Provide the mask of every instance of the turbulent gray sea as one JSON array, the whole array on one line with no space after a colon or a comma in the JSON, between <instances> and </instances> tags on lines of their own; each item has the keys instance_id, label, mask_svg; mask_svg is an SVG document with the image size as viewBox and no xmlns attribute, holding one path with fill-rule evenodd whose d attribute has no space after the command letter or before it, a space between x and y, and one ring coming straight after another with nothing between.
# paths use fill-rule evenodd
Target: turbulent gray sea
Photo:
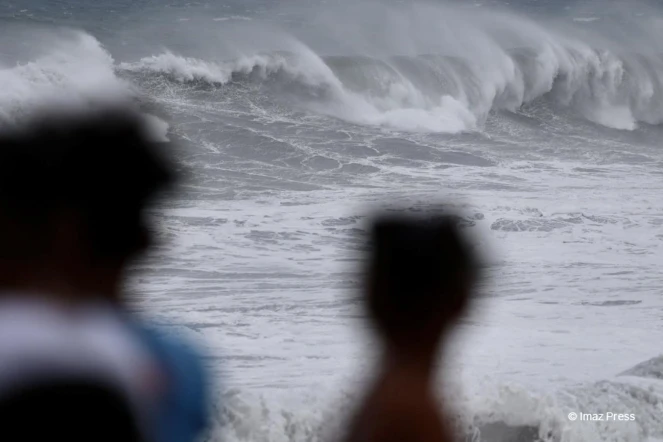
<instances>
[{"instance_id":1,"label":"turbulent gray sea","mask_svg":"<svg viewBox=\"0 0 663 442\"><path fill-rule=\"evenodd\" d=\"M240 1L126 0L0 0L0 127L16 125L45 101L90 108L108 100L130 100L145 113L156 136L174 141L167 145L189 173L181 193L154 214L162 228L162 246L137 272L131 286L142 312L203 344L218 382L212 440L271 441L331 441L371 368L375 352L355 301L366 213L391 203L422 211L443 199L461 214L491 266L475 313L464 322L448 354L444 393L454 405L459 427L469 441L654 441L663 439L663 299L661 262L663 239L663 10L654 2L575 1L461 2ZM569 420L569 413L604 413L605 421ZM609 419L607 413L634 414L627 421Z\"/></svg>"}]
</instances>

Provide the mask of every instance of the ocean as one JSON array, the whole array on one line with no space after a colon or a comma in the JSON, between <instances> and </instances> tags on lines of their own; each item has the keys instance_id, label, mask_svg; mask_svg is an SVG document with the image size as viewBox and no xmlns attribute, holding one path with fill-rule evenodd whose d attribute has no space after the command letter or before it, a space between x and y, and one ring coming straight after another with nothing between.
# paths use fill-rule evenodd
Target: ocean
<instances>
[{"instance_id":1,"label":"ocean","mask_svg":"<svg viewBox=\"0 0 663 442\"><path fill-rule=\"evenodd\" d=\"M367 215L398 206L424 213L440 201L459 214L489 266L472 314L463 321L445 355L440 388L466 441L654 441L663 439L663 270L663 10L656 2L547 0L428 2L407 1L239 0L0 0L0 128L18 124L45 102L92 108L109 100L129 100L146 115L155 134L187 173L180 192L150 214L160 226L160 246L133 271L130 287L136 309L175 332L200 342L217 382L211 441L333 441L371 373L377 352L358 303ZM569 419L569 413L603 414L604 420ZM634 415L632 420L611 419L608 413Z\"/></svg>"}]
</instances>

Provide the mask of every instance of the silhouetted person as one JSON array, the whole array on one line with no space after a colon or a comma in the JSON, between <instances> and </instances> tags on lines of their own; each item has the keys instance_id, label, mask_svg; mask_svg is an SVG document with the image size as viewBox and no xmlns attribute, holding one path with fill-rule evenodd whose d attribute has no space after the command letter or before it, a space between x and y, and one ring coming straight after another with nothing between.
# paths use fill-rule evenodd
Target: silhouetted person
<instances>
[{"instance_id":1,"label":"silhouetted person","mask_svg":"<svg viewBox=\"0 0 663 442\"><path fill-rule=\"evenodd\" d=\"M95 296L121 304L122 283L129 264L146 252L153 240L145 211L151 207L153 199L175 181L175 175L165 153L167 146L150 142L144 126L138 116L119 109L109 109L87 115L75 114L60 116L48 114L30 125L26 141L41 161L46 162L51 182L46 184L50 189L51 223L57 230L58 246L66 250L59 263L59 271L72 295L88 298Z\"/></svg>"},{"instance_id":2,"label":"silhouetted person","mask_svg":"<svg viewBox=\"0 0 663 442\"><path fill-rule=\"evenodd\" d=\"M366 310L382 344L382 357L376 378L352 423L345 442L382 442L395 441L445 442L453 440L453 434L441 404L437 402L434 391L436 361L440 345L452 327L466 311L476 275L476 261L451 217L433 220L402 217L378 219L372 230L372 254L369 261L364 299Z\"/></svg>"},{"instance_id":3,"label":"silhouetted person","mask_svg":"<svg viewBox=\"0 0 663 442\"><path fill-rule=\"evenodd\" d=\"M151 366L151 359L131 333L103 306L95 302L80 303L59 270L67 257L68 248L64 247L56 215L58 185L51 160L53 154L44 150L50 147L58 150L57 144L49 145L45 139L26 131L0 134L0 439L10 441L66 440L71 441L108 440L143 441L146 435L145 396L138 390Z\"/></svg>"},{"instance_id":4,"label":"silhouetted person","mask_svg":"<svg viewBox=\"0 0 663 442\"><path fill-rule=\"evenodd\" d=\"M28 142L47 165L51 179L50 223L57 233L57 248L62 251L55 267L65 292L72 300L97 300L111 303L118 316L158 361L160 371L152 374L149 380L156 392L157 398L153 437L159 442L188 442L199 436L208 423L208 394L207 375L200 357L190 345L172 337L166 337L129 313L128 300L123 291L126 273L131 263L148 251L153 242L152 222L145 211L152 207L156 197L173 186L176 178L173 166L166 156L168 145L150 142L140 118L120 111L107 110L100 113L84 116L47 116L30 127Z\"/></svg>"}]
</instances>

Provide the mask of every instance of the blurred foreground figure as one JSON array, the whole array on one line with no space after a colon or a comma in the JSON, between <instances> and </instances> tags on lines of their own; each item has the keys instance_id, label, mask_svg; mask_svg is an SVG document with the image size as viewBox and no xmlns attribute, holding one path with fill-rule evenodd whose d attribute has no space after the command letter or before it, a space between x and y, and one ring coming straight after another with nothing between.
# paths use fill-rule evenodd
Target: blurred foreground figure
<instances>
[{"instance_id":1,"label":"blurred foreground figure","mask_svg":"<svg viewBox=\"0 0 663 442\"><path fill-rule=\"evenodd\" d=\"M61 160L69 146L64 139L51 139L49 132L35 126L26 131L0 135L0 439L5 440L35 441L54 440L82 441L97 440L143 441L149 430L149 396L143 386L154 365L149 354L135 337L100 300L85 299L76 292L67 273L73 258L69 244L70 236L81 234L75 225L67 225L65 218L69 207L63 198L69 177L63 179ZM69 142L74 144L81 135L69 122Z\"/></svg>"},{"instance_id":2,"label":"blurred foreground figure","mask_svg":"<svg viewBox=\"0 0 663 442\"><path fill-rule=\"evenodd\" d=\"M439 347L452 327L466 310L473 285L477 276L475 260L457 229L452 218L425 220L402 217L378 219L373 228L372 235L373 248L367 275L367 284L364 301L368 314L383 344L383 354L378 374L350 428L346 442L398 442L407 441L438 442L455 440L448 421L435 397L435 365Z\"/></svg>"},{"instance_id":3,"label":"blurred foreground figure","mask_svg":"<svg viewBox=\"0 0 663 442\"><path fill-rule=\"evenodd\" d=\"M4 363L3 351L10 353L23 345L21 339L36 345L27 359L34 358L43 368L44 376L50 382L62 365L71 366L74 374L80 371L76 364L89 367L94 377L102 372L121 397L130 402L131 414L140 425L141 436L151 441L191 441L203 430L206 422L206 392L201 361L188 346L164 337L129 314L121 291L128 264L147 250L151 242L150 227L144 212L158 193L174 181L173 171L157 149L164 148L148 142L141 121L119 110L88 115L44 116L18 133L9 134L0 140L0 255L0 284L5 293L0 301L0 376L11 374L11 384L26 384L30 393L38 382L28 378L18 364ZM85 388L77 397L68 377L62 383L57 375L55 385L44 386L50 393L76 398L84 410L89 400ZM70 429L86 424L64 405L60 412L70 417L61 424ZM97 431L88 434L88 441L107 437ZM0 414L14 408L0 405ZM48 339L61 333L61 339Z\"/></svg>"}]
</instances>

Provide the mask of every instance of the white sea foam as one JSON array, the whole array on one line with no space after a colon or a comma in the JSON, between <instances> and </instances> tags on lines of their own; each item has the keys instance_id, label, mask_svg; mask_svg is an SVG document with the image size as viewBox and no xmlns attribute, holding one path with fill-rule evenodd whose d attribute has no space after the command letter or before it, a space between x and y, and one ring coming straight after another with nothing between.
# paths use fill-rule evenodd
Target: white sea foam
<instances>
[{"instance_id":1,"label":"white sea foam","mask_svg":"<svg viewBox=\"0 0 663 442\"><path fill-rule=\"evenodd\" d=\"M386 36L374 55L322 56L307 46L305 39L291 45L288 53L266 52L250 54L230 60L205 60L164 52L121 67L128 70L144 70L167 75L179 82L196 81L225 85L235 78L251 75L251 81L302 82L307 95L313 87L320 89L313 101L309 95L302 100L310 109L360 124L381 125L404 130L446 132L472 131L480 128L491 110L517 111L524 105L544 97L561 106L571 109L592 122L616 129L633 130L642 122L657 124L663 121L663 61L655 53L639 54L641 47L626 52L619 45L596 47L582 39L516 16L475 11L470 15L448 7L418 6L412 14L397 14L398 10L392 11L394 19L386 27L391 35L399 35L398 42ZM367 39L366 35L349 34L348 38ZM351 23L366 17L358 13Z\"/></svg>"},{"instance_id":2,"label":"white sea foam","mask_svg":"<svg viewBox=\"0 0 663 442\"><path fill-rule=\"evenodd\" d=\"M29 61L12 64L5 62L4 67L0 67L0 81L3 85L0 95L0 124L19 124L27 117L45 108L58 108L61 112L74 111L86 108L93 109L101 106L128 105L137 92L134 86L118 77L115 72L115 67L113 58L92 35L78 31L52 33L48 43L43 43L42 54ZM158 140L165 140L168 127L166 123L151 115L145 115L146 122L151 134Z\"/></svg>"}]
</instances>

